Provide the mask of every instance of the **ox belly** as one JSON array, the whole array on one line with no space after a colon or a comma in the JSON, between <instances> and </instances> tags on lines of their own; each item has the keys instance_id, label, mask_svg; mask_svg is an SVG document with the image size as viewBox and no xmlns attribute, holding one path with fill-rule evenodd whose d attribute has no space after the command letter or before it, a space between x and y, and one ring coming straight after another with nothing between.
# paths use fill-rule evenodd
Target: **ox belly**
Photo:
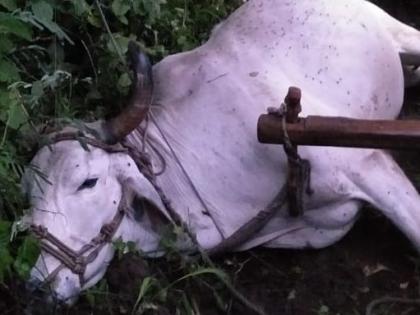
<instances>
[{"instance_id":1,"label":"ox belly","mask_svg":"<svg viewBox=\"0 0 420 315\"><path fill-rule=\"evenodd\" d=\"M286 161L281 147L258 144L256 134L257 117L269 106L280 106L289 85L302 87L304 114L336 115L354 117L395 118L401 107L403 96L403 75L398 53L387 32L361 1L309 1L250 1L237 11L215 31L208 43L193 51L168 57L156 66L154 72L157 83L156 100L161 106L154 109L153 116L197 189L200 197L195 193L155 125L150 126L151 139L159 144L168 162L168 169L159 179L159 183L172 200L175 208L196 233L199 241L206 248L212 247L235 231L269 203L285 183ZM332 243L344 235L354 222L362 200L371 200L355 179L354 174L370 175L362 164L373 154L373 150L322 148L301 148L301 154L311 162L313 196L305 196L306 214L301 218L291 219L283 208L273 221L247 244L243 248L259 245L290 247L321 247Z\"/></svg>"}]
</instances>

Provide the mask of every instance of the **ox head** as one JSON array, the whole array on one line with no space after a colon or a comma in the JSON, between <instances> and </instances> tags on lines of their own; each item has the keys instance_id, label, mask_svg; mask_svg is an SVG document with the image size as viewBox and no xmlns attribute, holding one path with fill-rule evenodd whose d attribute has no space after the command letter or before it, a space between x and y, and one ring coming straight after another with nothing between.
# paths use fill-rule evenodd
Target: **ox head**
<instances>
[{"instance_id":1,"label":"ox head","mask_svg":"<svg viewBox=\"0 0 420 315\"><path fill-rule=\"evenodd\" d=\"M31 163L32 167L27 169L23 179L23 187L31 202L31 211L25 219L30 224L42 241L41 254L31 273L30 287L42 287L49 300L57 299L71 304L81 291L93 285L103 276L114 252L111 239L121 238L126 241L135 241L143 252L157 251L159 239L157 228L160 219L166 220L158 215L164 208L158 195L151 183L143 176L130 156L113 145L121 140L140 124L147 113L152 97L152 79L150 62L132 46L128 50L134 58L132 64L137 73L134 91L128 106L119 116L108 121L95 123L88 126L96 136L96 142L103 145L81 145L79 141L64 137L39 150ZM54 139L59 139L62 134L58 133Z\"/></svg>"}]
</instances>

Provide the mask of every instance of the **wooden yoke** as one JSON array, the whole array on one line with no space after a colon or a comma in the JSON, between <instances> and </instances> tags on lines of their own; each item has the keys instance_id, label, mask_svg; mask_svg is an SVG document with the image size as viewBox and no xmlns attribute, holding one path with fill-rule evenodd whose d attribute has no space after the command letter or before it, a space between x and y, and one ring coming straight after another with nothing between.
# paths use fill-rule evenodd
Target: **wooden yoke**
<instances>
[{"instance_id":1,"label":"wooden yoke","mask_svg":"<svg viewBox=\"0 0 420 315\"><path fill-rule=\"evenodd\" d=\"M290 87L284 101L286 106L286 122L289 124L294 124L298 122L299 118L298 116L302 110L301 103L301 91L299 88L295 87Z\"/></svg>"},{"instance_id":2,"label":"wooden yoke","mask_svg":"<svg viewBox=\"0 0 420 315\"><path fill-rule=\"evenodd\" d=\"M278 109L269 108L269 114L261 115L258 121L258 139L261 143L276 144L283 144L288 157L287 196L290 216L300 216L303 212L303 195L306 187L306 193L310 194L310 165L308 161L301 159L298 153L298 145L368 148L413 150L420 150L420 121L412 120L369 120L340 117L310 116L303 118L298 117L301 110L301 89L294 87L290 87L282 108Z\"/></svg>"},{"instance_id":3,"label":"wooden yoke","mask_svg":"<svg viewBox=\"0 0 420 315\"><path fill-rule=\"evenodd\" d=\"M287 124L295 125L299 120L298 116L301 111L301 89L294 87L290 87L284 101L283 107L279 110L272 110L272 114L281 117L281 136L283 140L284 149L288 158L288 169L286 189L287 193L287 200L289 208L289 212L291 216L296 217L303 214L303 196L305 188L308 194L310 191L310 165L308 161L301 159L298 153L297 145L291 142L286 129Z\"/></svg>"},{"instance_id":4,"label":"wooden yoke","mask_svg":"<svg viewBox=\"0 0 420 315\"><path fill-rule=\"evenodd\" d=\"M416 120L372 120L356 119L340 117L309 116L305 118L297 118L295 122L290 124L286 118L286 130L290 140L295 145L322 146L349 147L412 150L420 150L420 121ZM258 138L261 143L284 144L284 134L281 117L270 114L260 115L258 123Z\"/></svg>"}]
</instances>

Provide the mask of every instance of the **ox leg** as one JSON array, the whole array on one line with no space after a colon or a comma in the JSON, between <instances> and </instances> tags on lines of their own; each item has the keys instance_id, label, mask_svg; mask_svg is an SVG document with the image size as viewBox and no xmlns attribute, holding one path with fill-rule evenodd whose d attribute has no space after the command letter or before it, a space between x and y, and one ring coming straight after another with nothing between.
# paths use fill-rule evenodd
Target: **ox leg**
<instances>
[{"instance_id":1,"label":"ox leg","mask_svg":"<svg viewBox=\"0 0 420 315\"><path fill-rule=\"evenodd\" d=\"M357 200L343 200L326 204L322 207L310 209L306 209L303 215L296 218L291 217L285 207L270 220L265 227L250 240L238 247L238 250L245 250L257 246L280 248L302 249L309 248L324 248L340 240L351 229L358 217L361 202Z\"/></svg>"},{"instance_id":2,"label":"ox leg","mask_svg":"<svg viewBox=\"0 0 420 315\"><path fill-rule=\"evenodd\" d=\"M361 198L370 203L383 213L389 219L412 241L416 248L420 251L420 196L405 174L389 154L379 150L374 151L361 161L357 170L348 174L352 179L354 183L360 190L362 194ZM360 169L361 164L363 169Z\"/></svg>"},{"instance_id":3,"label":"ox leg","mask_svg":"<svg viewBox=\"0 0 420 315\"><path fill-rule=\"evenodd\" d=\"M412 51L408 53L404 52L400 52L400 57L402 64L404 75L404 83L406 88L412 87L420 85L420 51ZM420 43L420 32L416 32L418 33L418 40Z\"/></svg>"},{"instance_id":4,"label":"ox leg","mask_svg":"<svg viewBox=\"0 0 420 315\"><path fill-rule=\"evenodd\" d=\"M420 65L420 51L416 53L415 52L409 53L400 52L400 57L401 61L404 66L408 66L419 67Z\"/></svg>"},{"instance_id":5,"label":"ox leg","mask_svg":"<svg viewBox=\"0 0 420 315\"><path fill-rule=\"evenodd\" d=\"M416 86L420 85L420 68L409 66L405 66L403 67L404 73L404 79L405 87L407 88Z\"/></svg>"}]
</instances>

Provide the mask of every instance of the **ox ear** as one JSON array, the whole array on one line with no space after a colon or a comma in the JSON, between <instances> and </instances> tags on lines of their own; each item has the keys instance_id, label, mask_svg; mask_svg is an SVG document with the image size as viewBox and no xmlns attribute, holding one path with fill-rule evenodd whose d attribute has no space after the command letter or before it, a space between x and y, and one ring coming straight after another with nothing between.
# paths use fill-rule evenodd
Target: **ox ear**
<instances>
[{"instance_id":1,"label":"ox ear","mask_svg":"<svg viewBox=\"0 0 420 315\"><path fill-rule=\"evenodd\" d=\"M128 192L127 197L126 195L128 205L133 209L133 218L139 221L142 221L146 215L152 226L160 226L171 221L170 217L165 208L159 195L153 186L138 169L132 159L125 154L114 154L112 160L113 168L116 173L117 178L121 184L124 190Z\"/></svg>"},{"instance_id":2,"label":"ox ear","mask_svg":"<svg viewBox=\"0 0 420 315\"><path fill-rule=\"evenodd\" d=\"M161 228L169 223L170 219L159 196L153 187L142 174L136 178L130 177L123 180L123 189L128 192L127 197L127 203L132 210L131 215L134 220L141 222L147 222L155 232L158 232Z\"/></svg>"}]
</instances>

